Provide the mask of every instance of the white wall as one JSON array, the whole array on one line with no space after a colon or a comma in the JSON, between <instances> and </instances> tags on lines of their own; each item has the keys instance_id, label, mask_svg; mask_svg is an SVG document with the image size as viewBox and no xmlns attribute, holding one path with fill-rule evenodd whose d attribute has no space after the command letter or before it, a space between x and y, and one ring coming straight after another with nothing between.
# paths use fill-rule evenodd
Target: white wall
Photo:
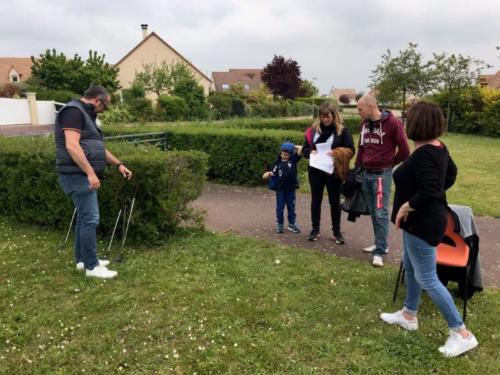
<instances>
[{"instance_id":1,"label":"white wall","mask_svg":"<svg viewBox=\"0 0 500 375\"><path fill-rule=\"evenodd\" d=\"M20 99L0 98L0 126L5 125L30 125L31 123L28 101L27 99ZM55 107L53 101L37 101L38 116L40 125L50 125L55 123Z\"/></svg>"}]
</instances>

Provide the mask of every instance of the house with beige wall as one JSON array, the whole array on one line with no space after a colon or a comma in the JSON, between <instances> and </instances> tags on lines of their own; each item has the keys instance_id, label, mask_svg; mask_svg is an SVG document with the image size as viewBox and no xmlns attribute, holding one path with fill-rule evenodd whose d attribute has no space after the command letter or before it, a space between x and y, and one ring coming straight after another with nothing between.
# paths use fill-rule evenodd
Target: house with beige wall
<instances>
[{"instance_id":1,"label":"house with beige wall","mask_svg":"<svg viewBox=\"0 0 500 375\"><path fill-rule=\"evenodd\" d=\"M188 60L178 52L154 32L148 33L148 25L141 25L143 38L141 42L122 58L119 62L114 65L119 69L118 78L122 88L129 88L134 80L136 72L142 71L144 65L151 64L159 65L163 62L170 64L174 64L180 62L186 64L191 70L195 78L204 89L205 95L208 95L212 83L210 79Z\"/></svg>"}]
</instances>

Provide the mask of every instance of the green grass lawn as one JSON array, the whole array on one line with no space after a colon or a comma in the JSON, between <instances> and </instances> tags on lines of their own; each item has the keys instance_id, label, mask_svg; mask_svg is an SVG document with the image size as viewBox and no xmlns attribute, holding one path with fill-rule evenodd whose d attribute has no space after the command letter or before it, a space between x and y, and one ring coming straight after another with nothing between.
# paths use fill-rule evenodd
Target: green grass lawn
<instances>
[{"instance_id":1,"label":"green grass lawn","mask_svg":"<svg viewBox=\"0 0 500 375\"><path fill-rule=\"evenodd\" d=\"M470 206L476 215L500 218L500 139L479 136L460 134L449 134L441 138L448 148L458 168L458 176L455 185L447 192L448 203ZM306 169L302 168L300 173L301 191L310 193ZM357 134L354 138L357 147L359 137ZM412 142L410 143L413 150Z\"/></svg>"},{"instance_id":2,"label":"green grass lawn","mask_svg":"<svg viewBox=\"0 0 500 375\"><path fill-rule=\"evenodd\" d=\"M0 374L143 373L233 373L272 373L291 374L314 373L410 373L489 374L500 373L499 290L487 290L474 296L469 305L468 326L477 336L480 346L469 354L455 359L444 359L437 349L446 339L447 330L444 321L427 297L423 298L419 331L411 332L383 324L378 317L381 311L392 311L401 306L401 299L393 306L391 299L396 273L396 268L373 269L368 263L229 235L181 231L163 247L127 249L125 262L111 267L120 271L117 279L104 281L86 278L75 270L70 250L60 251L56 249L63 233L26 226L0 218Z\"/></svg>"}]
</instances>

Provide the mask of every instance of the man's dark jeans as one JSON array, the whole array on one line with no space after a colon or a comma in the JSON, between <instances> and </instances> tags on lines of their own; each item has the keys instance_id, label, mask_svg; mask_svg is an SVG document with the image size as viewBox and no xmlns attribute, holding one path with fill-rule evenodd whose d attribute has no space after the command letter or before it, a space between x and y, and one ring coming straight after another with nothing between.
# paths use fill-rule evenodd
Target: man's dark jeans
<instances>
[{"instance_id":1,"label":"man's dark jeans","mask_svg":"<svg viewBox=\"0 0 500 375\"><path fill-rule=\"evenodd\" d=\"M66 194L72 199L77 210L75 232L74 251L76 263L83 262L86 269L92 269L98 265L96 237L96 229L99 222L99 210L97 196L97 190L90 190L89 186L89 182L86 175L72 174L59 174L59 183Z\"/></svg>"}]
</instances>

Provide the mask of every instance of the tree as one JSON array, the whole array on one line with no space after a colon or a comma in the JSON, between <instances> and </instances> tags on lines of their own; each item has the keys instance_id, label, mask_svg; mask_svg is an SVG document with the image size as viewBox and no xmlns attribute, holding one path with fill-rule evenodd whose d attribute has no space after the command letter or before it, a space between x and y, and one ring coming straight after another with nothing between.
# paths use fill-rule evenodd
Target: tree
<instances>
[{"instance_id":1,"label":"tree","mask_svg":"<svg viewBox=\"0 0 500 375\"><path fill-rule=\"evenodd\" d=\"M318 96L319 92L318 87L314 86L312 82L308 80L301 80L301 82L299 92L299 96L302 97L311 97Z\"/></svg>"},{"instance_id":2,"label":"tree","mask_svg":"<svg viewBox=\"0 0 500 375\"><path fill-rule=\"evenodd\" d=\"M400 102L404 111L407 100L407 96L411 94L418 97L423 95L428 92L432 88L433 78L432 62L423 62L422 54L416 51L417 44L409 43L409 47L405 50L399 52L399 56L393 57L389 49L382 57L382 61L372 72L372 83L370 87L379 91L378 99L384 103L395 103Z\"/></svg>"},{"instance_id":3,"label":"tree","mask_svg":"<svg viewBox=\"0 0 500 375\"><path fill-rule=\"evenodd\" d=\"M205 100L204 90L202 86L193 78L185 78L176 82L175 86L172 91L172 95L179 97L184 99L187 105L189 111L188 114L189 119L198 118L204 118L206 110L207 110Z\"/></svg>"},{"instance_id":4,"label":"tree","mask_svg":"<svg viewBox=\"0 0 500 375\"><path fill-rule=\"evenodd\" d=\"M301 83L300 73L300 67L296 61L291 59L285 60L284 56L279 56L275 55L271 63L267 64L264 68L261 74L262 81L265 83L274 97L280 96L286 99L293 99L298 96Z\"/></svg>"},{"instance_id":5,"label":"tree","mask_svg":"<svg viewBox=\"0 0 500 375\"><path fill-rule=\"evenodd\" d=\"M151 92L157 95L157 99L163 93L172 91L176 84L178 82L184 79L194 79L194 76L190 69L184 63L180 62L173 64L168 64L163 60L160 65L154 63L148 64L144 64L142 72L137 72L135 76L134 83L141 85L147 92Z\"/></svg>"},{"instance_id":6,"label":"tree","mask_svg":"<svg viewBox=\"0 0 500 375\"><path fill-rule=\"evenodd\" d=\"M365 92L361 91L357 93L355 97L356 102L360 100L359 99L365 94L363 93Z\"/></svg>"},{"instance_id":7,"label":"tree","mask_svg":"<svg viewBox=\"0 0 500 375\"><path fill-rule=\"evenodd\" d=\"M339 101L344 104L349 104L350 102L349 96L347 94L343 94L339 96Z\"/></svg>"},{"instance_id":8,"label":"tree","mask_svg":"<svg viewBox=\"0 0 500 375\"><path fill-rule=\"evenodd\" d=\"M62 53L57 53L55 49L50 50L46 50L44 54L40 54L39 58L31 57L33 63L32 68L32 77L29 82L32 85L42 88L52 90L68 90L76 93L81 94L92 84L99 84L103 86L111 93L119 89L118 72L118 68L113 67L105 62L105 55L100 56L97 52L90 50L88 59L85 61L76 53L73 58L68 58Z\"/></svg>"},{"instance_id":9,"label":"tree","mask_svg":"<svg viewBox=\"0 0 500 375\"><path fill-rule=\"evenodd\" d=\"M475 85L483 68L488 66L481 60L466 56L442 53L443 54L434 54L434 59L431 61L434 66L434 78L436 84L446 97L446 120L448 124L453 115L451 108L451 103L455 97L465 88Z\"/></svg>"}]
</instances>

